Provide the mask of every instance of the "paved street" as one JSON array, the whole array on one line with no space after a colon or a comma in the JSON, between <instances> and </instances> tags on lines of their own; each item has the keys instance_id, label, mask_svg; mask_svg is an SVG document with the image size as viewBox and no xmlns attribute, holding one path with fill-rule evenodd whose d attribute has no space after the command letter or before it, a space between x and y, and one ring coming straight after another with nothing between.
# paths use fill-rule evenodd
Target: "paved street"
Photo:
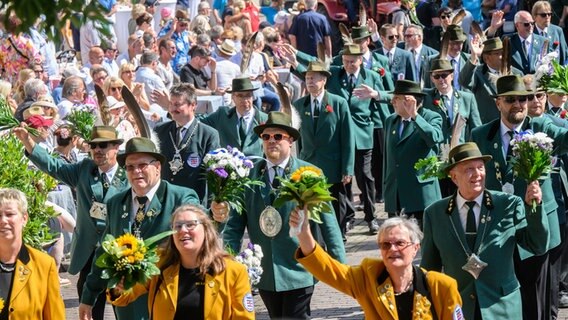
<instances>
[{"instance_id":1,"label":"paved street","mask_svg":"<svg viewBox=\"0 0 568 320\"><path fill-rule=\"evenodd\" d=\"M336 291L323 283L317 283L312 302L312 313L313 319L364 319L363 313L355 300L347 296ZM378 252L375 237L368 234L368 229L366 224L363 220L363 212L358 212L356 216L357 220L355 227L350 231L346 245L348 264L357 264L365 257L377 256ZM78 305L76 290L74 286L77 277L66 274L62 274L62 276L71 279L73 284L62 289L62 295L65 300L67 319L78 319L77 309ZM257 319L262 320L269 319L267 312L259 296L255 296L255 302ZM561 309L559 320L568 320L568 309ZM110 305L107 305L107 313L105 320L110 320L114 319ZM379 206L380 218L385 219L386 215L382 210L382 206Z\"/></svg>"}]
</instances>

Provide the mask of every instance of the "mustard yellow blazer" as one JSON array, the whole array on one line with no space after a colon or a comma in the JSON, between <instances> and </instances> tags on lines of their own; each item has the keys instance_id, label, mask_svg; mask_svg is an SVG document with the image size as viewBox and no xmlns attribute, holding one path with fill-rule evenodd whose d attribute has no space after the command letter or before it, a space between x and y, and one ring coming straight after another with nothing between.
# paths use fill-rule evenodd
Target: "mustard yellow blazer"
<instances>
[{"instance_id":1,"label":"mustard yellow blazer","mask_svg":"<svg viewBox=\"0 0 568 320\"><path fill-rule=\"evenodd\" d=\"M65 319L65 308L60 291L58 272L56 268L54 259L45 253L27 246L23 245L20 251L15 267L10 298L9 309L9 320L58 320Z\"/></svg>"},{"instance_id":2,"label":"mustard yellow blazer","mask_svg":"<svg viewBox=\"0 0 568 320\"><path fill-rule=\"evenodd\" d=\"M224 271L215 276L207 274L205 278L204 296L204 319L212 320L239 319L255 319L254 303L246 267L230 258L225 258L226 267ZM176 311L178 296L179 263L165 269L161 275L154 277L145 285L138 284L130 291L124 293L113 301L107 293L110 303L117 306L125 306L143 294L148 292L148 307L152 319L167 320L173 320Z\"/></svg>"},{"instance_id":3,"label":"mustard yellow blazer","mask_svg":"<svg viewBox=\"0 0 568 320\"><path fill-rule=\"evenodd\" d=\"M383 260L366 258L359 266L347 266L332 258L317 244L314 252L304 257L299 249L296 253L296 260L319 280L356 299L362 308L367 319L397 320L398 316L393 286L388 276L381 284L377 281L385 268ZM454 315L462 315L461 305L462 301L457 287L457 283L453 278L437 272L426 272L426 280L432 302L428 299L426 294L415 290L414 301L413 319L421 319L428 320L433 318L429 307L433 304L437 318L441 320L449 320L454 319Z\"/></svg>"}]
</instances>

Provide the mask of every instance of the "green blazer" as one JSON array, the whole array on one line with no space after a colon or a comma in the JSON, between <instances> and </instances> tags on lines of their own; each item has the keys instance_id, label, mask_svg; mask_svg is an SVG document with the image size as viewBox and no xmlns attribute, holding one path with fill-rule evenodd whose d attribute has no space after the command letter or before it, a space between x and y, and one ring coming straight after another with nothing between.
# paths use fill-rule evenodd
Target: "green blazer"
<instances>
[{"instance_id":1,"label":"green blazer","mask_svg":"<svg viewBox=\"0 0 568 320\"><path fill-rule=\"evenodd\" d=\"M402 118L397 114L392 115L385 121L385 151L383 162L383 188L386 212L395 212L404 208L406 212L423 211L425 207L441 198L441 192L437 178L421 179L418 172L414 168L414 164L420 159L437 155L438 145L442 140L442 119L440 115L422 107L419 111L419 115L404 130L400 139L399 134ZM397 208L397 197L401 206ZM412 192L411 197L407 192Z\"/></svg>"},{"instance_id":2,"label":"green blazer","mask_svg":"<svg viewBox=\"0 0 568 320\"><path fill-rule=\"evenodd\" d=\"M386 56L382 55L375 51L370 52L370 61L366 62L364 58L362 66L367 69L371 70L381 75L383 82L383 86L385 90L390 91L394 90L394 83L391 74L388 62L388 58ZM342 51L340 51L338 55L334 57L331 64L335 66L343 66L342 57Z\"/></svg>"},{"instance_id":3,"label":"green blazer","mask_svg":"<svg viewBox=\"0 0 568 320\"><path fill-rule=\"evenodd\" d=\"M482 154L486 155L490 155L494 158L486 163L486 187L491 190L502 190L502 184L507 182L513 183L516 195L524 199L527 183L520 178L514 179L512 166L506 162L500 131L500 119L496 119L488 123L477 128L472 131L472 141L476 142ZM557 211L557 207L550 177L543 179L539 179L542 191L542 210L548 216L549 232L548 249L552 249L561 243ZM555 155L567 154L568 150L568 130L557 126L549 119L544 117L536 118L531 118L527 117L522 126L523 131L529 129L535 132L543 132L553 139L554 139ZM519 251L521 258L526 258L532 256L521 247ZM497 166L502 176L501 182L497 177Z\"/></svg>"},{"instance_id":4,"label":"green blazer","mask_svg":"<svg viewBox=\"0 0 568 320\"><path fill-rule=\"evenodd\" d=\"M379 100L369 99L365 99L361 100L352 96L352 91L348 85L348 75L342 67L338 66L331 66L329 71L333 74L328 78L326 88L328 92L338 95L348 101L355 129L354 131L357 150L367 150L373 148L373 128L383 128L383 121L391 112L388 105L393 95L385 90L380 75L374 71L361 68L357 79L356 88L362 84L368 85L378 91L380 95ZM296 58L299 64L293 72L302 79L307 68L307 64L316 58L297 50Z\"/></svg>"},{"instance_id":5,"label":"green blazer","mask_svg":"<svg viewBox=\"0 0 568 320\"><path fill-rule=\"evenodd\" d=\"M187 144L181 151L181 155L183 163L183 167L175 176L171 170L168 161L172 160L175 153L174 143L171 138L176 139L177 131L177 126L174 120L159 125L154 128L160 141L160 151L166 157L167 161L162 167L161 174L162 179L174 184L186 187L195 190L202 201L206 200L206 189L205 170L202 165L202 161L205 155L209 152L220 147L219 140L219 134L214 128L202 123L195 119L180 146ZM192 137L190 134L196 129Z\"/></svg>"},{"instance_id":6,"label":"green blazer","mask_svg":"<svg viewBox=\"0 0 568 320\"><path fill-rule=\"evenodd\" d=\"M96 248L100 243L101 237L105 228L105 221L90 217L90 211L93 201L105 203L114 195L123 190L129 186L125 172L122 168L118 168L107 192L103 198L103 185L99 178L98 168L92 160L87 158L77 163L70 164L59 158L51 156L44 148L38 147L34 147L31 154L28 155L29 159L41 170L60 181L75 189L77 198L77 211L76 224L72 239L71 250L71 260L68 272L71 274L76 274L80 272L86 264Z\"/></svg>"},{"instance_id":7,"label":"green blazer","mask_svg":"<svg viewBox=\"0 0 568 320\"><path fill-rule=\"evenodd\" d=\"M214 128L218 131L220 143L222 147L230 146L235 147L242 151L246 156L263 156L262 145L262 141L258 135L256 135L252 129L256 126L267 121L267 114L259 110L255 109L255 114L251 124L250 129L246 134L244 142L241 139L238 132L238 123L239 119L235 107L222 106L216 111L200 119L201 122Z\"/></svg>"},{"instance_id":8,"label":"green blazer","mask_svg":"<svg viewBox=\"0 0 568 320\"><path fill-rule=\"evenodd\" d=\"M499 76L491 74L485 64L477 65L472 64L470 60L467 60L459 75L459 83L473 93L477 102L478 107L481 120L483 124L500 117L500 113L496 106L494 97L496 94L496 81ZM512 74L519 75L523 75L521 71L513 67L511 67Z\"/></svg>"},{"instance_id":9,"label":"green blazer","mask_svg":"<svg viewBox=\"0 0 568 320\"><path fill-rule=\"evenodd\" d=\"M171 229L171 216L175 209L184 204L190 204L199 205L199 200L194 190L174 185L162 180L146 211L147 215L141 225L141 238L146 239L160 233ZM109 215L107 217L107 225L104 234L112 234L115 238L127 233L134 233L131 229L132 189L128 188L112 197L108 202ZM93 306L99 294L106 290L107 280L101 279L102 269L96 266L95 261L104 252L102 247L97 247L93 263L82 292L81 302ZM149 319L148 312L147 295L144 295L128 306L115 308L118 320L134 320Z\"/></svg>"},{"instance_id":10,"label":"green blazer","mask_svg":"<svg viewBox=\"0 0 568 320\"><path fill-rule=\"evenodd\" d=\"M473 94L458 90L454 90L452 101L450 102L452 110L456 110L466 121L466 126L461 130L460 143L467 141L469 141L471 132L472 129L481 125L480 116L475 98ZM442 129L444 138L443 143L449 143L452 136L453 127L452 122L454 121L456 114L452 114L454 119L450 121L448 112L446 107L440 98L440 94L438 90L433 88L423 90L426 95L424 99L424 107L437 113L441 116L443 120Z\"/></svg>"},{"instance_id":11,"label":"green blazer","mask_svg":"<svg viewBox=\"0 0 568 320\"><path fill-rule=\"evenodd\" d=\"M546 250L548 239L548 222L539 205L537 214L525 214L525 205L521 198L500 192L485 190L483 198L483 202L474 250L481 260L488 264L481 272L477 280L462 268L471 252L467 243L457 207L455 195L438 201L427 208L424 213L424 237L422 241L422 255L421 266L428 270L441 271L457 280L463 303L464 319L473 319L476 300L470 297L477 297L483 319L522 319L520 286L515 274L513 259L513 252L518 245L535 254L543 254Z\"/></svg>"},{"instance_id":12,"label":"green blazer","mask_svg":"<svg viewBox=\"0 0 568 320\"><path fill-rule=\"evenodd\" d=\"M311 286L316 283L316 279L297 262L294 257L295 250L300 246L298 240L289 236L289 219L290 213L296 206L293 202L289 202L277 209L282 219L282 229L275 237L270 238L263 234L260 228L259 221L260 214L267 206L272 204L274 196L269 180L265 162L258 162L251 171L250 178L259 179L265 182L265 187L255 186L252 190L248 188L245 194L245 209L241 215L233 211L224 228L223 235L225 245L235 252L240 252L243 235L246 227L250 241L261 246L264 257L260 263L264 271L258 286L259 289L275 292L287 291ZM320 214L323 222L319 225L311 221L312 232L321 232L329 253L336 259L345 262L345 251L338 223L333 211ZM285 172L285 177L288 178L297 169L303 166L312 166L310 163L291 157Z\"/></svg>"},{"instance_id":13,"label":"green blazer","mask_svg":"<svg viewBox=\"0 0 568 320\"><path fill-rule=\"evenodd\" d=\"M350 111L346 100L336 95L330 93L326 91L322 100L320 115L317 124L317 128L314 128L311 112L311 96L307 95L294 102L294 106L299 113L302 124L300 130L301 138L299 141L299 158L314 164L322 169L327 178L329 183L333 184L341 182L343 175L353 175L354 171L355 145L355 141L353 135L353 126Z\"/></svg>"}]
</instances>

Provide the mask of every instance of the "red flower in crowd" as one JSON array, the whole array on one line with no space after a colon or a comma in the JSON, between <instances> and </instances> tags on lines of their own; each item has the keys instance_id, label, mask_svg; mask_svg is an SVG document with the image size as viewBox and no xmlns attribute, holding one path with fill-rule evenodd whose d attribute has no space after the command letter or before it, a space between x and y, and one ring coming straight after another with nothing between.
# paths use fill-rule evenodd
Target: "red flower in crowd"
<instances>
[{"instance_id":1,"label":"red flower in crowd","mask_svg":"<svg viewBox=\"0 0 568 320\"><path fill-rule=\"evenodd\" d=\"M379 67L378 72L380 75L380 76L384 76L386 72L384 68L380 68Z\"/></svg>"},{"instance_id":2,"label":"red flower in crowd","mask_svg":"<svg viewBox=\"0 0 568 320\"><path fill-rule=\"evenodd\" d=\"M325 108L326 112L331 113L333 112L333 108L329 105L325 105L327 106Z\"/></svg>"},{"instance_id":3,"label":"red flower in crowd","mask_svg":"<svg viewBox=\"0 0 568 320\"><path fill-rule=\"evenodd\" d=\"M559 45L559 41L554 41L553 44L554 49L555 48Z\"/></svg>"},{"instance_id":4,"label":"red flower in crowd","mask_svg":"<svg viewBox=\"0 0 568 320\"><path fill-rule=\"evenodd\" d=\"M562 110L560 114L560 118L565 119L567 116L568 111L566 110Z\"/></svg>"},{"instance_id":5,"label":"red flower in crowd","mask_svg":"<svg viewBox=\"0 0 568 320\"><path fill-rule=\"evenodd\" d=\"M436 99L434 99L433 102L434 105L438 107L440 106L440 100Z\"/></svg>"}]
</instances>

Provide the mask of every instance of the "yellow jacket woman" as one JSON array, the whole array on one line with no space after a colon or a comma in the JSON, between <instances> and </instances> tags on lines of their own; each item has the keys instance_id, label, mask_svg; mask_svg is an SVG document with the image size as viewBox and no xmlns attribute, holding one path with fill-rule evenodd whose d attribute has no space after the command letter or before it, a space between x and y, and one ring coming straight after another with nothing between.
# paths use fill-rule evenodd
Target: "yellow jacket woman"
<instances>
[{"instance_id":1,"label":"yellow jacket woman","mask_svg":"<svg viewBox=\"0 0 568 320\"><path fill-rule=\"evenodd\" d=\"M192 205L185 205L180 207L172 215L172 228L178 232L171 236L160 262L162 272L144 285L138 284L130 291L124 292L116 298L116 290L109 291L109 299L115 306L125 306L144 293L148 293L148 307L151 319L162 320L173 320L176 314L194 314L201 311L204 319L212 320L239 319L255 319L254 303L246 267L222 252L215 227L202 209Z\"/></svg>"}]
</instances>

